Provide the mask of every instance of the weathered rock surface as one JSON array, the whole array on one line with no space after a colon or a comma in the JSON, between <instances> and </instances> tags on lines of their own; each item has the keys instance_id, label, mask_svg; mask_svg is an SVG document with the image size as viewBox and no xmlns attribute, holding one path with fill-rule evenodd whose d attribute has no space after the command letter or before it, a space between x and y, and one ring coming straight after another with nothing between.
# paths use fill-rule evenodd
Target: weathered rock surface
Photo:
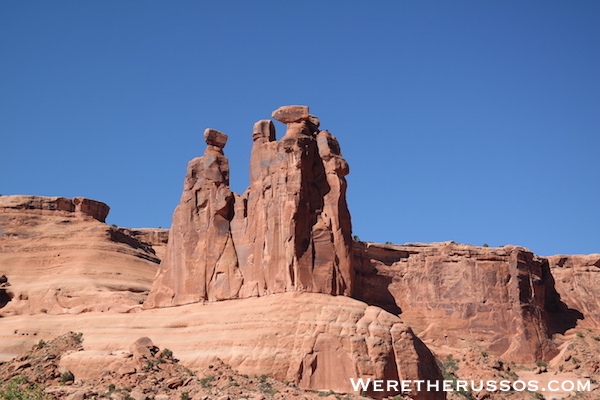
<instances>
[{"instance_id":1,"label":"weathered rock surface","mask_svg":"<svg viewBox=\"0 0 600 400\"><path fill-rule=\"evenodd\" d=\"M0 209L31 210L35 210L41 214L45 211L58 211L78 213L78 214L91 217L104 223L110 209L105 203L81 197L71 199L60 197L49 197L18 195L13 195L9 196L0 196Z\"/></svg>"},{"instance_id":2,"label":"weathered rock surface","mask_svg":"<svg viewBox=\"0 0 600 400\"><path fill-rule=\"evenodd\" d=\"M273 118L285 124L297 122L309 119L309 108L305 106L300 106L297 105L293 106L283 106L279 108L272 113L272 118Z\"/></svg>"},{"instance_id":3,"label":"weathered rock surface","mask_svg":"<svg viewBox=\"0 0 600 400\"><path fill-rule=\"evenodd\" d=\"M145 306L149 308L259 296L290 291L300 291L348 295L352 293L353 266L350 216L345 199L346 186L345 177L350 170L341 155L338 141L327 131L318 131L318 120L308 114L308 108L303 106L287 106L274 112L274 116L281 121L289 121L286 134L281 141L275 141L273 122L266 120L257 122L254 127L250 172L251 182L249 189L241 196L230 192L228 161L223 152L227 136L213 129L205 132L207 146L204 156L193 160L189 163L180 204L175 211L166 254Z\"/></svg>"},{"instance_id":4,"label":"weathered rock surface","mask_svg":"<svg viewBox=\"0 0 600 400\"><path fill-rule=\"evenodd\" d=\"M555 255L548 258L552 274L556 283L556 290L560 293L562 301L571 309L576 310L582 314L582 318L578 321L578 325L585 328L591 328L600 329L600 254L592 254L588 255Z\"/></svg>"},{"instance_id":5,"label":"weathered rock surface","mask_svg":"<svg viewBox=\"0 0 600 400\"><path fill-rule=\"evenodd\" d=\"M149 245L139 241L117 228L106 225L98 220L103 203L85 199L74 203L70 199L29 196L1 196L0 201L0 275L5 275L10 285L0 292L0 316L28 313L77 313L95 310L127 310L140 305L146 297L159 262Z\"/></svg>"},{"instance_id":6,"label":"weathered rock surface","mask_svg":"<svg viewBox=\"0 0 600 400\"><path fill-rule=\"evenodd\" d=\"M139 242L147 244L152 249L159 260L161 260L165 257L167 242L168 244L169 229L155 228L140 228L136 229L124 228L118 228L128 236L130 236L138 240Z\"/></svg>"},{"instance_id":7,"label":"weathered rock surface","mask_svg":"<svg viewBox=\"0 0 600 400\"><path fill-rule=\"evenodd\" d=\"M89 313L77 315L21 315L0 319L0 342L15 353L36 343L42 338L51 338L68 327L84 334L84 352L75 353L62 361L62 365L76 373L80 367L83 373L92 376L95 364L97 376L117 359L124 360L110 367L116 371L118 366L135 365L118 355L120 351L129 349L131 343L144 336L151 338L151 342L136 344L134 351L144 357L143 351L136 348L155 345L172 350L183 364L191 368L200 368L214 364L217 358L244 374L264 374L278 379L296 383L303 388L352 392L349 378L368 377L380 379L441 379L439 372L431 353L399 318L378 308L347 297L295 292L248 299L189 305L179 307L154 309L132 314L104 313ZM423 399L442 399L443 394L425 392L414 398Z\"/></svg>"},{"instance_id":8,"label":"weathered rock surface","mask_svg":"<svg viewBox=\"0 0 600 400\"><path fill-rule=\"evenodd\" d=\"M548 360L558 352L552 340L552 319L559 319L573 327L576 323L556 292L547 260L520 247L486 248L445 242L419 245L384 245L357 243L355 247L357 274L355 297L370 304L377 305L397 314L431 347L476 345L486 348L507 360L520 363L538 360Z\"/></svg>"}]
</instances>

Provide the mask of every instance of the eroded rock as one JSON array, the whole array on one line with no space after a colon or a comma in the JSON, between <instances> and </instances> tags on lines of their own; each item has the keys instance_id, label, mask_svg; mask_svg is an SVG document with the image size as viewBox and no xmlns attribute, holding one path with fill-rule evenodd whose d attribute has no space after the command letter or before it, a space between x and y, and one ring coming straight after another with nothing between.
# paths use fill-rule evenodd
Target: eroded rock
<instances>
[{"instance_id":1,"label":"eroded rock","mask_svg":"<svg viewBox=\"0 0 600 400\"><path fill-rule=\"evenodd\" d=\"M242 196L230 192L228 161L221 147L215 146L221 133L208 129L204 135L208 146L203 157L194 159L189 163L182 196L174 215L165 257L145 306L149 308L258 296L289 291L301 291L348 295L352 293L353 266L350 216L345 199L348 165L341 155L339 143L329 132L318 130L319 121L308 113L308 106L287 106L272 113L279 121L288 121L287 130L282 140L276 141L273 123L267 119L254 124L250 171L251 185Z\"/></svg>"}]
</instances>

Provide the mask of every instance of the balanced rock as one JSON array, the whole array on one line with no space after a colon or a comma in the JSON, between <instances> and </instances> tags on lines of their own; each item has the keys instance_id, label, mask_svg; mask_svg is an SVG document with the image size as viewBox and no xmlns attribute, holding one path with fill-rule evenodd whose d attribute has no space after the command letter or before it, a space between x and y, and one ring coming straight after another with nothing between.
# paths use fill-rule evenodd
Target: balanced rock
<instances>
[{"instance_id":1,"label":"balanced rock","mask_svg":"<svg viewBox=\"0 0 600 400\"><path fill-rule=\"evenodd\" d=\"M305 120L309 118L309 108L306 106L293 105L291 106L284 106L279 108L272 113L272 118L276 119L276 120L286 124L300 121Z\"/></svg>"},{"instance_id":2,"label":"balanced rock","mask_svg":"<svg viewBox=\"0 0 600 400\"><path fill-rule=\"evenodd\" d=\"M210 145L215 146L221 149L225 147L228 137L227 135L223 133L213 129L206 129L204 132L204 138L207 144Z\"/></svg>"}]
</instances>

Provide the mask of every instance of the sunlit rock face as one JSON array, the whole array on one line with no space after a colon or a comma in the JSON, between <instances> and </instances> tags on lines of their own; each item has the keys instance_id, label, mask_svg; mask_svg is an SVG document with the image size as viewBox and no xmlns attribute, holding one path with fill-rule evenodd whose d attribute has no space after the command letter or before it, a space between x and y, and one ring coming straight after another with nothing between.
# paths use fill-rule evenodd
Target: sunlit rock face
<instances>
[{"instance_id":1,"label":"sunlit rock face","mask_svg":"<svg viewBox=\"0 0 600 400\"><path fill-rule=\"evenodd\" d=\"M558 351L551 335L574 327L581 315L574 307L581 304L567 296L567 305L563 301L550 271L548 259L537 256L525 248L514 246L490 248L458 244L453 242L398 245L384 245L373 243L355 243L356 288L355 297L372 305L377 305L399 316L433 349L449 346L458 348L470 345L483 347L506 360L522 363L551 359ZM587 263L591 264L599 258L590 257ZM570 264L565 264L564 271L570 270ZM561 268L555 267L551 273Z\"/></svg>"},{"instance_id":2,"label":"sunlit rock face","mask_svg":"<svg viewBox=\"0 0 600 400\"><path fill-rule=\"evenodd\" d=\"M353 265L350 216L345 199L348 165L341 155L339 143L329 132L319 130L320 121L310 114L306 106L286 106L273 112L273 118L288 125L282 140L276 141L274 124L271 120L261 120L255 124L252 135L253 143L250 165L250 186L243 195L233 194L229 188L229 166L223 150L227 141L227 135L212 129L205 130L206 149L204 155L191 161L188 166L181 201L175 211L166 254L145 305L148 309L200 302L252 297L284 292L297 291L344 295L352 295Z\"/></svg>"}]
</instances>

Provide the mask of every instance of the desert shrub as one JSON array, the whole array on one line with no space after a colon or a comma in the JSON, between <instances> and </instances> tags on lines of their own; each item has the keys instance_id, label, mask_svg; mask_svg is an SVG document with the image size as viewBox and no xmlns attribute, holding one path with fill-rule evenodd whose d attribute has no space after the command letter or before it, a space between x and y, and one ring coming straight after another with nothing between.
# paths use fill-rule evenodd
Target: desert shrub
<instances>
[{"instance_id":1,"label":"desert shrub","mask_svg":"<svg viewBox=\"0 0 600 400\"><path fill-rule=\"evenodd\" d=\"M161 352L160 357L163 358L168 359L172 359L173 355L173 353L170 349L166 348Z\"/></svg>"},{"instance_id":2,"label":"desert shrub","mask_svg":"<svg viewBox=\"0 0 600 400\"><path fill-rule=\"evenodd\" d=\"M70 371L66 371L61 374L61 379L60 379L62 383L65 383L70 381L74 381L74 375Z\"/></svg>"},{"instance_id":3,"label":"desert shrub","mask_svg":"<svg viewBox=\"0 0 600 400\"><path fill-rule=\"evenodd\" d=\"M187 392L182 392L180 396L180 399L183 400L191 400L191 397L189 396L189 392L185 391Z\"/></svg>"},{"instance_id":4,"label":"desert shrub","mask_svg":"<svg viewBox=\"0 0 600 400\"><path fill-rule=\"evenodd\" d=\"M21 376L10 379L7 383L0 383L0 399L7 400L45 400L50 398L44 394L44 388L36 383L29 383L26 377L19 377Z\"/></svg>"},{"instance_id":5,"label":"desert shrub","mask_svg":"<svg viewBox=\"0 0 600 400\"><path fill-rule=\"evenodd\" d=\"M200 379L200 383L202 387L207 388L211 387L211 382L215 380L215 376L213 375L209 375L205 377Z\"/></svg>"},{"instance_id":6,"label":"desert shrub","mask_svg":"<svg viewBox=\"0 0 600 400\"><path fill-rule=\"evenodd\" d=\"M39 343L38 341L37 349L41 349L45 347L47 343L42 339L40 339Z\"/></svg>"}]
</instances>

